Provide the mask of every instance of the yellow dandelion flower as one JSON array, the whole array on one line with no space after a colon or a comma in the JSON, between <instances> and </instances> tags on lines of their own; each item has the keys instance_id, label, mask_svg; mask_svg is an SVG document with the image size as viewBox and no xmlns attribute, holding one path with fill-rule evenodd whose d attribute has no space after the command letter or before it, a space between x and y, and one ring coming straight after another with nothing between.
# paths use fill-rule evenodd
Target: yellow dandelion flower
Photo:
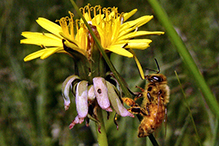
<instances>
[{"instance_id":1,"label":"yellow dandelion flower","mask_svg":"<svg viewBox=\"0 0 219 146\"><path fill-rule=\"evenodd\" d=\"M81 10L87 22L93 26L95 26L99 34L101 44L105 50L116 53L123 56L129 57L133 57L133 53L128 49L146 49L152 41L149 39L132 39L139 36L155 34L159 35L165 33L158 31L138 31L138 28L145 24L153 18L153 16L143 16L135 20L129 21L125 21L129 18L136 13L137 9L132 10L131 12L125 13L118 13L118 8L114 7L110 8L103 8L99 5L91 8L89 4L81 9ZM21 33L26 38L21 40L21 44L29 44L38 45L44 48L25 57L23 61L29 61L36 58L41 57L39 58L44 59L55 53L65 53L71 55L64 50L63 43L64 39L64 45L80 53L86 57L88 57L88 30L82 20L73 20L74 15L70 12L70 17L64 17L59 20L58 19L59 25L41 17L36 20L39 25L50 33L26 32Z\"/></svg>"}]
</instances>

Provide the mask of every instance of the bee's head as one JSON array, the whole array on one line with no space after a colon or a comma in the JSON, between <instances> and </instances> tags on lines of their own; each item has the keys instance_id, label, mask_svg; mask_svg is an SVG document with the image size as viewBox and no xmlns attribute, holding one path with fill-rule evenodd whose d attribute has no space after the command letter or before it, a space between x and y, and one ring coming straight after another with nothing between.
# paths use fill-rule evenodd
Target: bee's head
<instances>
[{"instance_id":1,"label":"bee's head","mask_svg":"<svg viewBox=\"0 0 219 146\"><path fill-rule=\"evenodd\" d=\"M154 83L160 83L167 80L166 78L167 77L162 74L153 74L149 75L145 76L145 77L149 82Z\"/></svg>"}]
</instances>

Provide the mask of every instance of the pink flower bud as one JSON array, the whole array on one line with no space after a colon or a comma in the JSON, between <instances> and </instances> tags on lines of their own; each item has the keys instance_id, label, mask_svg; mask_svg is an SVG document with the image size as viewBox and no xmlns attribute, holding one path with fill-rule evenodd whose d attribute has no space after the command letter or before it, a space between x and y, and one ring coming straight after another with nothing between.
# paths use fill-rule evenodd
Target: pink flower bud
<instances>
[{"instance_id":1,"label":"pink flower bud","mask_svg":"<svg viewBox=\"0 0 219 146\"><path fill-rule=\"evenodd\" d=\"M62 91L64 102L65 111L66 109L67 111L70 105L69 88L70 89L72 83L75 79L79 79L80 78L76 75L72 75L67 78L65 80L62 85Z\"/></svg>"},{"instance_id":2,"label":"pink flower bud","mask_svg":"<svg viewBox=\"0 0 219 146\"><path fill-rule=\"evenodd\" d=\"M93 80L94 92L98 103L101 108L109 112L112 112L112 109L110 107L110 102L108 96L108 92L105 79L101 77L97 77L93 78Z\"/></svg>"},{"instance_id":3,"label":"pink flower bud","mask_svg":"<svg viewBox=\"0 0 219 146\"><path fill-rule=\"evenodd\" d=\"M82 81L77 84L76 91L76 98L75 96L76 108L78 113L78 117L81 118L85 118L87 116L88 112L88 98L87 100L88 93L87 88L88 90L88 82L84 80Z\"/></svg>"},{"instance_id":4,"label":"pink flower bud","mask_svg":"<svg viewBox=\"0 0 219 146\"><path fill-rule=\"evenodd\" d=\"M118 114L124 117L127 116L134 117L134 115L127 110L123 105L118 95L115 91L114 86L113 88L114 84L113 86L110 82L106 81L106 83L108 90L109 99L113 108L116 112Z\"/></svg>"}]
</instances>

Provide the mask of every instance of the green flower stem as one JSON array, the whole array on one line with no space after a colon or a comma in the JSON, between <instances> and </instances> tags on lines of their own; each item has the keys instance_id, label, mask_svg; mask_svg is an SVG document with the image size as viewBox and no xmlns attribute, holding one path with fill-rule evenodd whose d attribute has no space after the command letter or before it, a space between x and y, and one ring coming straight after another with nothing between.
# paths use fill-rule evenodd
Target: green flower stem
<instances>
[{"instance_id":1,"label":"green flower stem","mask_svg":"<svg viewBox=\"0 0 219 146\"><path fill-rule=\"evenodd\" d=\"M88 80L90 84L91 82L92 84L92 77L93 76L89 75L90 70L89 72L89 67L90 65L86 58L84 59L78 59L74 60L76 64L77 69L77 73L80 77L82 80Z\"/></svg>"},{"instance_id":2,"label":"green flower stem","mask_svg":"<svg viewBox=\"0 0 219 146\"><path fill-rule=\"evenodd\" d=\"M98 114L98 118L100 123L101 128L101 130L100 128L101 133L98 131L99 125L98 126L99 122L98 124L96 124L97 129L96 127L97 131L97 138L99 146L108 146L108 144L106 132L103 118L102 110L99 109L97 110Z\"/></svg>"},{"instance_id":3,"label":"green flower stem","mask_svg":"<svg viewBox=\"0 0 219 146\"><path fill-rule=\"evenodd\" d=\"M102 56L101 55L99 50L95 44L94 42L94 45L92 49L92 57L90 62L91 66L91 70L92 78L93 80L93 77L103 77L103 79L106 75L106 69L105 71L106 65L104 64L104 60Z\"/></svg>"},{"instance_id":4,"label":"green flower stem","mask_svg":"<svg viewBox=\"0 0 219 146\"><path fill-rule=\"evenodd\" d=\"M165 27L167 35L168 35L172 43L173 44L174 44L182 59L188 69L193 76L193 77L204 96L205 99L209 107L214 114L218 117L219 117L219 106L217 101L210 89L206 83L204 79L196 65L190 54L185 45L175 30L173 26L169 20L167 15L157 0L148 0L148 1L153 8L157 16L157 17L164 27Z\"/></svg>"},{"instance_id":5,"label":"green flower stem","mask_svg":"<svg viewBox=\"0 0 219 146\"><path fill-rule=\"evenodd\" d=\"M148 136L150 140L153 145L154 146L159 146L159 145L153 135L154 134L151 134Z\"/></svg>"}]
</instances>

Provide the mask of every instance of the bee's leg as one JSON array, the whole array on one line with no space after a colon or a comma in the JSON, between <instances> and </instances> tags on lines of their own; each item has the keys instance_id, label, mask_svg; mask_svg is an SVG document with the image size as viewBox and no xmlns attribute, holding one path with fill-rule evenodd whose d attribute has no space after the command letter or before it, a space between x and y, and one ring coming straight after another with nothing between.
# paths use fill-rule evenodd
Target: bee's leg
<instances>
[{"instance_id":1,"label":"bee's leg","mask_svg":"<svg viewBox=\"0 0 219 146\"><path fill-rule=\"evenodd\" d=\"M136 104L137 105L135 105L128 109L128 111L129 111L134 114L140 114L141 116L145 116L149 115L149 114L148 110L145 109Z\"/></svg>"},{"instance_id":2,"label":"bee's leg","mask_svg":"<svg viewBox=\"0 0 219 146\"><path fill-rule=\"evenodd\" d=\"M149 115L149 114L148 110L145 109L141 107L136 103L135 102L133 99L127 98L122 98L123 102L124 102L129 106L131 107L127 110L130 112L134 114L141 114L142 116Z\"/></svg>"},{"instance_id":3,"label":"bee's leg","mask_svg":"<svg viewBox=\"0 0 219 146\"><path fill-rule=\"evenodd\" d=\"M159 91L158 94L157 108L157 111L155 121L157 121L158 112L161 111L158 109L162 107L160 107L161 105L161 95L162 91Z\"/></svg>"},{"instance_id":4,"label":"bee's leg","mask_svg":"<svg viewBox=\"0 0 219 146\"><path fill-rule=\"evenodd\" d=\"M144 92L146 90L138 86L135 87L138 88L142 91L140 92Z\"/></svg>"},{"instance_id":5,"label":"bee's leg","mask_svg":"<svg viewBox=\"0 0 219 146\"><path fill-rule=\"evenodd\" d=\"M135 94L136 98L135 96L134 100L135 101L139 98L143 96L142 92L144 92L146 90L138 86L135 87L138 88L142 91Z\"/></svg>"},{"instance_id":6,"label":"bee's leg","mask_svg":"<svg viewBox=\"0 0 219 146\"><path fill-rule=\"evenodd\" d=\"M122 97L123 102L127 104L127 105L131 107L128 109L127 110L132 113L137 114L141 113L140 112L140 108L142 108L136 103L135 102L133 99L129 98L125 98L127 97L123 98Z\"/></svg>"},{"instance_id":7,"label":"bee's leg","mask_svg":"<svg viewBox=\"0 0 219 146\"><path fill-rule=\"evenodd\" d=\"M123 103L124 101L127 105L132 107L132 106L136 105L136 104L134 100L130 98L124 97L123 99L122 97Z\"/></svg>"},{"instance_id":8,"label":"bee's leg","mask_svg":"<svg viewBox=\"0 0 219 146\"><path fill-rule=\"evenodd\" d=\"M139 98L143 96L142 92L132 92L128 87L129 92L134 96L135 96L134 101L135 101ZM140 87L139 87L139 88L143 89Z\"/></svg>"},{"instance_id":9,"label":"bee's leg","mask_svg":"<svg viewBox=\"0 0 219 146\"><path fill-rule=\"evenodd\" d=\"M134 114L140 114L141 116L145 116L149 115L149 109L148 108L146 109L143 108L136 103L135 104L134 100L131 99L132 103L131 101L131 105L129 102L130 105L128 105L132 107L129 109L128 110Z\"/></svg>"}]
</instances>

